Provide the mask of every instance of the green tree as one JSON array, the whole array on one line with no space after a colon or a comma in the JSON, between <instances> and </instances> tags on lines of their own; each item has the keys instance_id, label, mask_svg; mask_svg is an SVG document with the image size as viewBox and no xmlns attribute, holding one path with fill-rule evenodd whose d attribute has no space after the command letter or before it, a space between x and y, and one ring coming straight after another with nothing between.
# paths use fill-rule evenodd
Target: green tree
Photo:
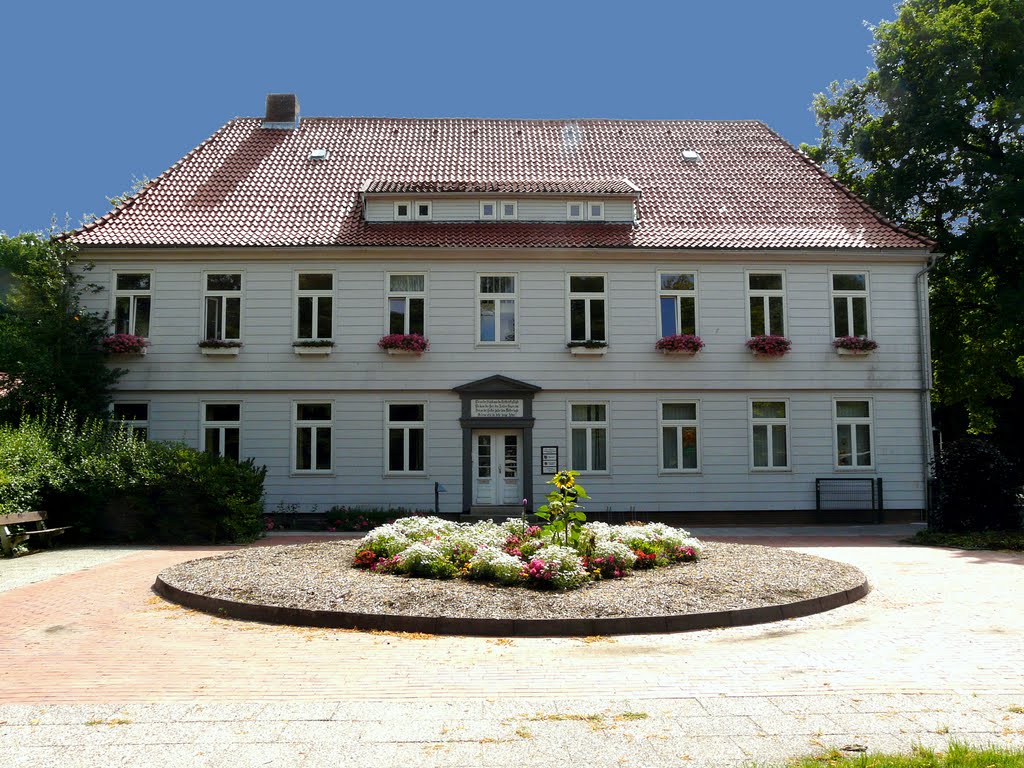
<instances>
[{"instance_id":1,"label":"green tree","mask_svg":"<svg viewBox=\"0 0 1024 768\"><path fill-rule=\"evenodd\" d=\"M907 0L897 8L898 18L873 27L875 68L862 80L831 84L828 92L814 96L813 107L821 132L819 145L802 149L888 217L936 240L941 257L932 274L931 310L936 380L935 398L948 432L1010 432L1013 421L1023 419L1013 401L1024 393L1024 69L1024 0Z\"/></svg>"},{"instance_id":2,"label":"green tree","mask_svg":"<svg viewBox=\"0 0 1024 768\"><path fill-rule=\"evenodd\" d=\"M78 261L76 247L66 240L31 233L10 237L0 233L0 270L7 271L13 281L7 297L0 298L0 371L17 384L0 397L0 420L16 421L22 412L34 414L66 407L83 417L94 416L105 418L112 387L122 373L106 366L101 340L108 332L107 318L83 311L81 297L87 288L83 274L87 268Z\"/></svg>"}]
</instances>

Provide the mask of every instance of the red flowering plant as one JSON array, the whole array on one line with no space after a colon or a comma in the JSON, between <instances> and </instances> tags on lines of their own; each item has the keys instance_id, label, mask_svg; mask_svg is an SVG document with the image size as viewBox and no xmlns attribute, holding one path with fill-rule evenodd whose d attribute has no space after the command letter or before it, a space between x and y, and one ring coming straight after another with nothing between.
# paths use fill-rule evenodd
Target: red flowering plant
<instances>
[{"instance_id":1,"label":"red flowering plant","mask_svg":"<svg viewBox=\"0 0 1024 768\"><path fill-rule=\"evenodd\" d=\"M831 345L836 349L842 349L861 352L869 352L878 348L878 343L871 339L865 337L853 336L844 336L836 338Z\"/></svg>"},{"instance_id":2,"label":"red flowering plant","mask_svg":"<svg viewBox=\"0 0 1024 768\"><path fill-rule=\"evenodd\" d=\"M693 546L686 545L675 547L672 552L672 560L676 562L692 562L697 560L697 553Z\"/></svg>"},{"instance_id":3,"label":"red flowering plant","mask_svg":"<svg viewBox=\"0 0 1024 768\"><path fill-rule=\"evenodd\" d=\"M383 350L395 350L414 353L423 353L429 349L429 341L421 335L416 333L408 334L400 334L394 333L382 337L378 342L378 347Z\"/></svg>"},{"instance_id":4,"label":"red flowering plant","mask_svg":"<svg viewBox=\"0 0 1024 768\"><path fill-rule=\"evenodd\" d=\"M376 553L368 549L364 549L357 552L354 561L355 566L362 569L369 569L376 565L380 560L385 559L379 557Z\"/></svg>"},{"instance_id":5,"label":"red flowering plant","mask_svg":"<svg viewBox=\"0 0 1024 768\"><path fill-rule=\"evenodd\" d=\"M144 353L149 343L144 337L133 334L125 333L116 333L102 339L103 350L107 353L112 354L137 354Z\"/></svg>"},{"instance_id":6,"label":"red flowering plant","mask_svg":"<svg viewBox=\"0 0 1024 768\"><path fill-rule=\"evenodd\" d=\"M584 568L589 572L600 578L622 578L626 576L629 570L629 564L622 558L616 557L613 555L608 555L603 557L584 557L583 562Z\"/></svg>"},{"instance_id":7,"label":"red flowering plant","mask_svg":"<svg viewBox=\"0 0 1024 768\"><path fill-rule=\"evenodd\" d=\"M655 349L662 352L683 353L695 354L703 349L705 345L699 336L692 334L674 334L661 338L655 342Z\"/></svg>"},{"instance_id":8,"label":"red flowering plant","mask_svg":"<svg viewBox=\"0 0 1024 768\"><path fill-rule=\"evenodd\" d=\"M791 340L782 336L776 335L759 335L751 338L746 342L746 347L758 355L773 357L780 357L789 352L792 346Z\"/></svg>"}]
</instances>

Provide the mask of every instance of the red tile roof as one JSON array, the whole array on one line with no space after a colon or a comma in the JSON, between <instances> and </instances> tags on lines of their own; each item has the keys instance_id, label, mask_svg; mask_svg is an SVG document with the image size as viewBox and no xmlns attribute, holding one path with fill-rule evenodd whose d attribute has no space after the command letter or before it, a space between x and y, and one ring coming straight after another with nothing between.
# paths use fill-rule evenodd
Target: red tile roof
<instances>
[{"instance_id":1,"label":"red tile roof","mask_svg":"<svg viewBox=\"0 0 1024 768\"><path fill-rule=\"evenodd\" d=\"M934 243L884 219L760 122L577 120L304 118L298 130L262 129L258 118L238 118L228 123L127 203L75 233L74 239L85 246L108 247L230 246L483 247L587 247L709 249L931 248ZM628 180L641 189L635 224L495 222L457 223L371 223L362 219L361 191L371 182L390 179L429 188L441 184L539 190L562 184L592 189L611 180ZM310 151L320 148L330 151L326 160L310 160ZM699 162L683 160L682 150L697 150Z\"/></svg>"}]
</instances>

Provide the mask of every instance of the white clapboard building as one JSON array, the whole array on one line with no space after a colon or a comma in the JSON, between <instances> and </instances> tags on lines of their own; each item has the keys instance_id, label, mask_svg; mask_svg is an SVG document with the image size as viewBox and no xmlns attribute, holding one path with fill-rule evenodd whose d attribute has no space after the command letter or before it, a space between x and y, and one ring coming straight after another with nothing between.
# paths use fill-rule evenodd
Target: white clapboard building
<instances>
[{"instance_id":1,"label":"white clapboard building","mask_svg":"<svg viewBox=\"0 0 1024 768\"><path fill-rule=\"evenodd\" d=\"M818 508L885 509L890 520L924 508L930 427L926 281L933 243L886 220L758 121L301 118L293 95L271 95L265 117L233 119L126 203L74 234L103 290L90 298L94 309L111 313L112 331L147 337L146 355L112 357L112 364L129 370L116 391L115 413L155 439L176 441L267 465L268 504L433 507L439 483L441 512L499 511L539 500L555 467L580 470L595 512L683 513L683 519L812 520ZM785 337L792 344L783 355L755 355L746 343L759 335ZM865 354L833 346L839 337L871 339L878 347ZM683 351L658 349L666 336Z\"/></svg>"}]
</instances>

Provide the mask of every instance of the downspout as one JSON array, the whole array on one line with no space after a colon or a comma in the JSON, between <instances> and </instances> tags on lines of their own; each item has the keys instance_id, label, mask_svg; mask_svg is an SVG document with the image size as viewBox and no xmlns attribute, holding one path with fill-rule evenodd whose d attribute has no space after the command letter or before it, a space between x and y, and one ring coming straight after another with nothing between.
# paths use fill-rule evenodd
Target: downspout
<instances>
[{"instance_id":1,"label":"downspout","mask_svg":"<svg viewBox=\"0 0 1024 768\"><path fill-rule=\"evenodd\" d=\"M924 465L923 470L926 499L931 476L931 464L934 458L932 427L931 392L933 385L933 376L930 346L930 325L928 283L928 274L935 266L942 254L930 255L926 266L915 275L916 296L919 322L919 351L921 367L921 414L923 457Z\"/></svg>"}]
</instances>

